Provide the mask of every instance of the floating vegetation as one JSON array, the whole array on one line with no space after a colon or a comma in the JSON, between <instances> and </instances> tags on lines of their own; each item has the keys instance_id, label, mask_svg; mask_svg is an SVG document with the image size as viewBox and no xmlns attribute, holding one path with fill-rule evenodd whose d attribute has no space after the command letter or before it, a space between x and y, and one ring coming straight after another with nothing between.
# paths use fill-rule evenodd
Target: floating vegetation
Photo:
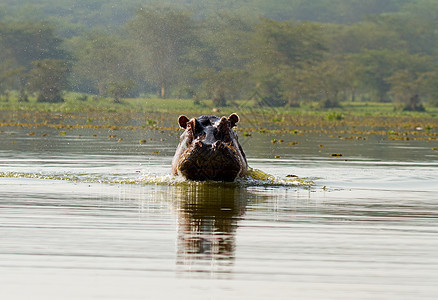
<instances>
[{"instance_id":1,"label":"floating vegetation","mask_svg":"<svg viewBox=\"0 0 438 300\"><path fill-rule=\"evenodd\" d=\"M245 130L242 134L242 136L249 137L253 136L252 135L252 134L246 131Z\"/></svg>"},{"instance_id":2,"label":"floating vegetation","mask_svg":"<svg viewBox=\"0 0 438 300\"><path fill-rule=\"evenodd\" d=\"M337 121L344 120L344 115L342 113L336 112L331 112L333 113L329 113L326 117L328 121Z\"/></svg>"},{"instance_id":3,"label":"floating vegetation","mask_svg":"<svg viewBox=\"0 0 438 300\"><path fill-rule=\"evenodd\" d=\"M302 143L299 142L288 142L287 144L291 146L294 146Z\"/></svg>"},{"instance_id":4,"label":"floating vegetation","mask_svg":"<svg viewBox=\"0 0 438 300\"><path fill-rule=\"evenodd\" d=\"M333 157L341 157L344 155L340 153L331 153L330 156Z\"/></svg>"},{"instance_id":5,"label":"floating vegetation","mask_svg":"<svg viewBox=\"0 0 438 300\"><path fill-rule=\"evenodd\" d=\"M281 117L275 117L271 119L271 122L276 122L277 123L284 122L284 117L279 118Z\"/></svg>"},{"instance_id":6,"label":"floating vegetation","mask_svg":"<svg viewBox=\"0 0 438 300\"><path fill-rule=\"evenodd\" d=\"M248 180L255 185L266 185L289 186L301 186L310 188L316 184L311 180L300 179L295 175L286 176L288 179L281 179L257 169L249 168L248 171L248 175L245 179L240 179L239 182L246 180ZM290 178L294 179L289 179Z\"/></svg>"},{"instance_id":7,"label":"floating vegetation","mask_svg":"<svg viewBox=\"0 0 438 300\"><path fill-rule=\"evenodd\" d=\"M319 133L345 140L366 140L369 135L379 135L386 140L402 141L431 140L438 138L438 122L436 118L431 116L405 116L391 115L387 116L371 115L366 116L347 114L335 112L318 115L314 113L292 114L282 114L281 128L278 128L280 123L271 121L275 116L269 113L241 112L247 114L242 118L242 122L236 130L243 136L250 137L255 131L262 134L277 135L282 134L301 135L312 133ZM68 130L78 129L141 130L164 130L175 132L179 130L176 125L177 113L121 111L115 112L88 110L90 111L80 113L76 112L64 112L32 111L19 110L11 112L0 111L0 127L37 128L41 127L58 129L60 135L65 135ZM280 138L275 138L276 142L280 142ZM162 124L172 124L172 126L166 126ZM263 128L259 124L264 124Z\"/></svg>"},{"instance_id":8,"label":"floating vegetation","mask_svg":"<svg viewBox=\"0 0 438 300\"><path fill-rule=\"evenodd\" d=\"M145 139L141 139L140 141L139 139L139 144L146 144L147 141Z\"/></svg>"},{"instance_id":9,"label":"floating vegetation","mask_svg":"<svg viewBox=\"0 0 438 300\"><path fill-rule=\"evenodd\" d=\"M158 123L156 120L148 119L146 123L147 126L156 126Z\"/></svg>"}]
</instances>

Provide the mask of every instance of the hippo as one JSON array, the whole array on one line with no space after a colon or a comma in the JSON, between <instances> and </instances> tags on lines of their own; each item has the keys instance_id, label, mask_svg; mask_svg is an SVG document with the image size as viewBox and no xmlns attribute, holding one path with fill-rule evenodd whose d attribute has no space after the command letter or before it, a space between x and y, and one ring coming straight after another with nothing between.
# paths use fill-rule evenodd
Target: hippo
<instances>
[{"instance_id":1,"label":"hippo","mask_svg":"<svg viewBox=\"0 0 438 300\"><path fill-rule=\"evenodd\" d=\"M210 180L217 181L233 182L236 178L246 176L248 167L245 154L238 140L237 134L232 129L239 120L238 114L233 113L228 118L224 117L220 118L216 116L202 116L190 119L183 115L179 117L178 122L181 128L185 130L181 136L180 141L172 161L172 174L182 176L189 180L204 181Z\"/></svg>"}]
</instances>

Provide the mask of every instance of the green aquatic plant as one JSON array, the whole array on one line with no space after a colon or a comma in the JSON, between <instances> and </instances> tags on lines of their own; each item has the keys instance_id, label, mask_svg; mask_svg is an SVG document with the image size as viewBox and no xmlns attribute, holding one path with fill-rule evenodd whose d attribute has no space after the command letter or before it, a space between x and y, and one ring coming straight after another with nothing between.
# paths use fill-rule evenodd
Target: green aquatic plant
<instances>
[{"instance_id":1,"label":"green aquatic plant","mask_svg":"<svg viewBox=\"0 0 438 300\"><path fill-rule=\"evenodd\" d=\"M287 144L291 146L294 146L302 143L299 142L288 142Z\"/></svg>"},{"instance_id":2,"label":"green aquatic plant","mask_svg":"<svg viewBox=\"0 0 438 300\"><path fill-rule=\"evenodd\" d=\"M275 117L271 119L271 122L279 123L284 122L284 117Z\"/></svg>"},{"instance_id":3,"label":"green aquatic plant","mask_svg":"<svg viewBox=\"0 0 438 300\"><path fill-rule=\"evenodd\" d=\"M343 114L339 112L332 112L328 114L327 113L326 119L329 121L337 121L344 120L345 118Z\"/></svg>"},{"instance_id":4,"label":"green aquatic plant","mask_svg":"<svg viewBox=\"0 0 438 300\"><path fill-rule=\"evenodd\" d=\"M252 135L250 132L246 131L245 130L242 134L242 136L249 137L253 136Z\"/></svg>"},{"instance_id":5,"label":"green aquatic plant","mask_svg":"<svg viewBox=\"0 0 438 300\"><path fill-rule=\"evenodd\" d=\"M314 181L310 180L302 179L298 178L295 174L293 177L287 176L286 175L287 179L281 179L270 174L264 172L258 169L252 168L248 168L247 175L248 178L258 181L259 184L275 185L298 186L307 187L309 188L315 185Z\"/></svg>"},{"instance_id":6,"label":"green aquatic plant","mask_svg":"<svg viewBox=\"0 0 438 300\"><path fill-rule=\"evenodd\" d=\"M333 157L341 157L344 155L340 153L331 153L330 156Z\"/></svg>"}]
</instances>

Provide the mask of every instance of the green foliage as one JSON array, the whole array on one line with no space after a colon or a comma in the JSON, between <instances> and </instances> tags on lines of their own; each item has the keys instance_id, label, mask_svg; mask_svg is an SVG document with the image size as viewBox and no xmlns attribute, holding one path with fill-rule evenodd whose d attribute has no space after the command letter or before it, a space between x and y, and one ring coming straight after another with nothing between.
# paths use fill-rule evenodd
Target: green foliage
<instances>
[{"instance_id":1,"label":"green foliage","mask_svg":"<svg viewBox=\"0 0 438 300\"><path fill-rule=\"evenodd\" d=\"M43 60L33 62L33 69L29 73L29 79L28 86L29 90L38 94L37 99L40 102L63 102L62 93L63 89L67 88L67 75L69 70L64 60L46 59Z\"/></svg>"},{"instance_id":2,"label":"green foliage","mask_svg":"<svg viewBox=\"0 0 438 300\"><path fill-rule=\"evenodd\" d=\"M345 118L343 114L338 112L332 112L328 114L327 113L326 119L329 121L339 121L344 119Z\"/></svg>"},{"instance_id":3,"label":"green foliage","mask_svg":"<svg viewBox=\"0 0 438 300\"><path fill-rule=\"evenodd\" d=\"M379 101L388 101L388 93L391 88L391 80L386 80L400 70L407 69L416 72L425 72L432 66L432 62L429 57L409 53L405 51L394 51L386 49L384 50L366 50L351 56L355 63L360 66L356 74L361 81L364 87L374 92Z\"/></svg>"},{"instance_id":4,"label":"green foliage","mask_svg":"<svg viewBox=\"0 0 438 300\"><path fill-rule=\"evenodd\" d=\"M59 94L56 90L64 89L64 85L58 88L49 83L52 86L48 89L47 84L39 89L35 89L35 81L44 82L43 78L49 80L53 79L57 80L54 74L49 75L50 67L58 68L57 61L68 59L68 55L61 47L61 40L55 36L54 27L45 22L31 23L27 22L19 23L13 23L4 24L0 22L0 58L2 62L0 65L0 92L4 93L11 89L20 89L20 97L23 101L27 101L26 86L31 78L30 86L39 92L43 98L49 97L52 102L54 96ZM60 79L58 83L64 83ZM59 76L64 78L64 75Z\"/></svg>"},{"instance_id":5,"label":"green foliage","mask_svg":"<svg viewBox=\"0 0 438 300\"><path fill-rule=\"evenodd\" d=\"M145 70L144 71L146 77L160 89L160 96L164 99L168 87L174 85L177 80L176 77L178 69L182 68L187 62L187 58L192 46L197 43L197 38L194 32L195 24L188 12L174 9L167 7L158 7L156 8L142 8L138 10L135 17L128 24L127 29L142 52L141 58L144 63Z\"/></svg>"},{"instance_id":6,"label":"green foliage","mask_svg":"<svg viewBox=\"0 0 438 300\"><path fill-rule=\"evenodd\" d=\"M108 92L110 96L114 97L114 99L115 103L119 103L121 98L129 96L129 95L131 91L135 87L135 83L133 81L127 80L129 81L121 82L122 81L114 82L110 82L108 88Z\"/></svg>"},{"instance_id":7,"label":"green foliage","mask_svg":"<svg viewBox=\"0 0 438 300\"><path fill-rule=\"evenodd\" d=\"M117 102L122 98L144 94L164 97L195 97L198 104L200 99L209 99L216 106L227 106L240 98L262 106L301 106L331 108L346 100L355 101L392 101L398 107L420 110L424 104L438 104L437 74L438 70L438 7L435 0L367 0L264 1L256 0L240 1L163 0L158 7L147 0L89 0L71 1L40 0L37 4L22 0L7 0L0 7L0 96L8 100L15 90L23 101L31 97L27 92L37 93L40 100L51 101L62 99L62 91L66 89L111 97ZM98 104L88 97L82 102ZM71 64L71 73L62 68Z\"/></svg>"},{"instance_id":8,"label":"green foliage","mask_svg":"<svg viewBox=\"0 0 438 300\"><path fill-rule=\"evenodd\" d=\"M2 55L4 55L12 60L19 66L30 69L33 61L47 59L63 59L67 58L67 54L61 49L61 40L55 36L54 27L46 22L31 23L27 22L23 23L22 22L4 24L0 23L1 48L5 51Z\"/></svg>"},{"instance_id":9,"label":"green foliage","mask_svg":"<svg viewBox=\"0 0 438 300\"><path fill-rule=\"evenodd\" d=\"M321 62L326 51L325 43L322 34L322 28L318 24L286 22L287 21L279 22L265 19L260 23L256 25L251 49L252 57L252 61L251 70L254 75L256 83L255 93L262 105L278 106L282 106L287 103L294 107L300 100L302 93L302 86L308 84L304 75L305 71Z\"/></svg>"},{"instance_id":10,"label":"green foliage","mask_svg":"<svg viewBox=\"0 0 438 300\"><path fill-rule=\"evenodd\" d=\"M200 88L201 95L207 98L211 98L215 106L226 106L226 102L227 98L236 99L244 85L244 81L247 75L244 71L237 71L226 69L218 71L212 68L206 68L201 71L197 75L200 80L201 78L202 84Z\"/></svg>"},{"instance_id":11,"label":"green foliage","mask_svg":"<svg viewBox=\"0 0 438 300\"><path fill-rule=\"evenodd\" d=\"M255 98L257 99L260 106L269 106L273 107L284 106L286 102L282 93L281 82L280 78L276 77L272 74L270 74L265 77L260 79L256 87L256 91Z\"/></svg>"},{"instance_id":12,"label":"green foliage","mask_svg":"<svg viewBox=\"0 0 438 300\"><path fill-rule=\"evenodd\" d=\"M99 32L94 32L82 37L76 38L70 42L70 46L77 60L73 68L72 84L77 90L89 92L98 92L99 95L110 95L117 98L125 96L131 90L135 87L134 81L136 69L136 63L134 59L134 47L116 35L110 35Z\"/></svg>"},{"instance_id":13,"label":"green foliage","mask_svg":"<svg viewBox=\"0 0 438 300\"><path fill-rule=\"evenodd\" d=\"M407 3L412 2L405 0L338 0L334 1L328 0L314 0L310 1L294 0L248 0L244 1L222 0L162 0L159 4L186 9L194 11L197 16L204 17L220 11L231 11L248 15L252 18L264 17L276 20L305 20L315 22L351 23L363 20L366 16L398 11ZM49 19L58 24L62 24L66 27L63 32L70 34L74 32L79 32L91 27L98 27L107 28L111 26L119 26L123 24L133 16L133 12L141 5L150 5L158 2L154 0L80 0L76 1L64 0L40 0L36 1L20 0L3 0L0 11L0 16L8 20L22 20ZM435 0L424 0L420 2L430 2L436 5Z\"/></svg>"},{"instance_id":14,"label":"green foliage","mask_svg":"<svg viewBox=\"0 0 438 300\"><path fill-rule=\"evenodd\" d=\"M326 49L322 35L321 27L317 24L305 23L301 23L297 24L289 22L280 22L264 19L261 23L257 24L252 47L254 59L265 71L267 69L272 71L277 70L282 65L293 67L300 67L301 64L321 60Z\"/></svg>"}]
</instances>

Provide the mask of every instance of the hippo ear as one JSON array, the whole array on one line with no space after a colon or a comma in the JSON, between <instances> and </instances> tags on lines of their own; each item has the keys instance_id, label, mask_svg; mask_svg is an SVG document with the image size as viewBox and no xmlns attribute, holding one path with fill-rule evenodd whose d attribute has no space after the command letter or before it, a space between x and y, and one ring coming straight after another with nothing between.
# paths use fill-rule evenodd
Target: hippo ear
<instances>
[{"instance_id":1,"label":"hippo ear","mask_svg":"<svg viewBox=\"0 0 438 300\"><path fill-rule=\"evenodd\" d=\"M230 126L231 128L235 126L235 124L239 122L239 116L236 114L234 113L230 115L228 119L230 123Z\"/></svg>"},{"instance_id":2,"label":"hippo ear","mask_svg":"<svg viewBox=\"0 0 438 300\"><path fill-rule=\"evenodd\" d=\"M187 125L187 123L189 120L186 116L182 115L180 117L179 115L178 122L181 128L186 129Z\"/></svg>"}]
</instances>

